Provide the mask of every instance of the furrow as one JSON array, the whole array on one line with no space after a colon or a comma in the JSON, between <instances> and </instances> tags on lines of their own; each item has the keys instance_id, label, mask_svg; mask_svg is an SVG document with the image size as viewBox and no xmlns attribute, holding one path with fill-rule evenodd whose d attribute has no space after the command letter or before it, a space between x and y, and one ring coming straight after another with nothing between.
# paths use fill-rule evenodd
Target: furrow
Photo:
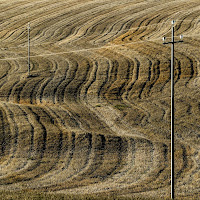
<instances>
[{"instance_id":1,"label":"furrow","mask_svg":"<svg viewBox=\"0 0 200 200\"><path fill-rule=\"evenodd\" d=\"M120 100L122 96L126 89L126 85L127 87L130 74L129 76L131 69L131 61L129 61L129 59L120 55L121 59L118 61L117 60L117 56L118 58L119 54L115 55L113 55L114 60L116 55L116 61L118 62L116 70L115 71L116 75L115 73L116 78L114 79L112 84L110 86L105 93L108 99L115 99Z\"/></svg>"},{"instance_id":2,"label":"furrow","mask_svg":"<svg viewBox=\"0 0 200 200\"><path fill-rule=\"evenodd\" d=\"M158 62L154 64L153 69L153 75L152 80L150 77L151 82L154 82L150 84L148 94L152 91L151 90L156 83L160 76L160 61L156 61Z\"/></svg>"},{"instance_id":3,"label":"furrow","mask_svg":"<svg viewBox=\"0 0 200 200\"><path fill-rule=\"evenodd\" d=\"M1 105L5 112L7 117L10 129L10 148L9 157L1 164L1 168L4 176L9 170L9 168L15 168L10 165L15 158L18 146L19 134L19 128L15 119L13 111L10 109L10 105L5 103L4 103ZM1 176L2 178L2 173Z\"/></svg>"},{"instance_id":4,"label":"furrow","mask_svg":"<svg viewBox=\"0 0 200 200\"><path fill-rule=\"evenodd\" d=\"M79 100L80 98L81 87L82 87L85 82L86 81L87 81L89 74L91 70L91 66L90 61L86 60L83 56L79 57L78 58L77 68L74 69L77 71L75 71L73 79L66 87L65 90L65 96L64 94L65 101L75 101L75 102Z\"/></svg>"},{"instance_id":5,"label":"furrow","mask_svg":"<svg viewBox=\"0 0 200 200\"><path fill-rule=\"evenodd\" d=\"M98 99L103 98L102 91L107 81L109 76L108 77L108 73L110 70L110 63L108 59L98 54L101 57L99 58L98 58L96 63L95 63L97 67L97 71L95 73L94 81L91 86L87 89L87 97L89 101L98 101Z\"/></svg>"},{"instance_id":6,"label":"furrow","mask_svg":"<svg viewBox=\"0 0 200 200\"><path fill-rule=\"evenodd\" d=\"M11 140L10 128L8 119L6 115L5 111L1 105L0 110L0 145L1 147L0 151L1 149L0 156L0 163L2 164L9 156L10 151L11 147L11 143L10 138Z\"/></svg>"},{"instance_id":7,"label":"furrow","mask_svg":"<svg viewBox=\"0 0 200 200\"><path fill-rule=\"evenodd\" d=\"M65 93L67 92L65 91L67 86L72 82L76 75L78 68L78 64L76 60L72 57L71 56L69 60L68 58L69 66L69 67L67 71L65 72L67 73L65 78L60 84L58 89L57 90L57 102L62 103L63 103L66 97L64 97L69 95Z\"/></svg>"},{"instance_id":8,"label":"furrow","mask_svg":"<svg viewBox=\"0 0 200 200\"><path fill-rule=\"evenodd\" d=\"M88 92L89 90L89 89L96 80L97 73L98 67L98 63L97 61L93 61L92 66L92 68L89 79L88 80L82 88L81 92L80 93L80 98L84 100L85 102L89 102L87 101L88 97L90 100L90 95L93 100L96 96L92 95Z\"/></svg>"},{"instance_id":9,"label":"furrow","mask_svg":"<svg viewBox=\"0 0 200 200\"><path fill-rule=\"evenodd\" d=\"M61 84L66 78L68 70L68 63L64 62L63 62L61 66L65 66L63 68L59 68L58 69L55 73L54 77L53 78L48 80L43 86L42 91L43 92L40 96L40 98L41 100L47 102L51 102L55 104L55 100L57 96L56 94L58 89ZM58 68L59 67L59 65L62 63L58 63ZM43 97L43 100L42 99Z\"/></svg>"},{"instance_id":10,"label":"furrow","mask_svg":"<svg viewBox=\"0 0 200 200\"><path fill-rule=\"evenodd\" d=\"M19 173L30 166L31 164L31 156L33 145L33 135L34 129L33 127L28 120L27 116L26 118L26 113L18 106L10 104L10 106L15 112L14 116L19 130L18 138L17 147L15 154L15 156L9 164L7 168L7 172L3 177L1 180L2 181L6 184L13 182L17 179Z\"/></svg>"},{"instance_id":11,"label":"furrow","mask_svg":"<svg viewBox=\"0 0 200 200\"><path fill-rule=\"evenodd\" d=\"M35 154L33 160L32 165L21 171L16 177L11 176L10 179L13 179L18 182L21 181L26 181L31 180L35 178L37 178L51 170L55 167L60 156L60 152L62 147L62 133L58 129L56 130L55 126L51 125L52 124L50 116L43 109L39 109L35 107L28 107L26 111L29 110L34 116L36 120L40 126L42 135L41 134L38 138L38 132L34 134L34 144ZM52 139L57 141L56 144L52 144ZM38 110L42 114L44 115L42 116L37 114ZM56 135L54 136L50 133L54 133L52 132L53 130ZM50 135L53 137L49 138L49 136ZM50 119L50 123L48 123L48 122ZM48 126L47 128L47 122Z\"/></svg>"}]
</instances>

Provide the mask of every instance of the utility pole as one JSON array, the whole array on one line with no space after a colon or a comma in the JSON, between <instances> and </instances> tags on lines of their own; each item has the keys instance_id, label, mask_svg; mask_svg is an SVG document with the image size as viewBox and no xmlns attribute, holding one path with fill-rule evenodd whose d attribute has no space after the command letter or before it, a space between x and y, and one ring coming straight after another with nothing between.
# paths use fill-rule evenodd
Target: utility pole
<instances>
[{"instance_id":1,"label":"utility pole","mask_svg":"<svg viewBox=\"0 0 200 200\"><path fill-rule=\"evenodd\" d=\"M30 76L30 23L28 23L28 28L27 26L28 32L28 76Z\"/></svg>"},{"instance_id":2,"label":"utility pole","mask_svg":"<svg viewBox=\"0 0 200 200\"><path fill-rule=\"evenodd\" d=\"M165 42L167 38L163 37L163 44L171 44L171 69L170 73L171 81L171 199L174 199L174 44L177 43L183 42L183 37L181 34L180 39L182 40L178 41L174 41L174 30L175 22L173 19L172 24L172 38L171 42Z\"/></svg>"}]
</instances>

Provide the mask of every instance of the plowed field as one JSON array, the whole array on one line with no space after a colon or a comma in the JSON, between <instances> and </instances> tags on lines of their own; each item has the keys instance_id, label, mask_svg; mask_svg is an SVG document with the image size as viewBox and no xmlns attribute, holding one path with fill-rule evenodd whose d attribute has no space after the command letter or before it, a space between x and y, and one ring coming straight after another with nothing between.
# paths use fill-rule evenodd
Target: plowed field
<instances>
[{"instance_id":1,"label":"plowed field","mask_svg":"<svg viewBox=\"0 0 200 200\"><path fill-rule=\"evenodd\" d=\"M128 197L149 197L161 199L170 197L170 113L170 59L171 52L170 45L162 45L162 36L171 41L171 21L176 19L175 30L175 40L179 40L179 35L184 34L184 42L175 44L175 197L187 199L199 199L200 193L200 59L200 0L159 0L123 0L44 0L0 0L0 143L0 190L47 192L85 195L89 194L108 195L118 195ZM28 32L26 27L30 21L30 47L31 51L30 62L30 76L27 69Z\"/></svg>"}]
</instances>

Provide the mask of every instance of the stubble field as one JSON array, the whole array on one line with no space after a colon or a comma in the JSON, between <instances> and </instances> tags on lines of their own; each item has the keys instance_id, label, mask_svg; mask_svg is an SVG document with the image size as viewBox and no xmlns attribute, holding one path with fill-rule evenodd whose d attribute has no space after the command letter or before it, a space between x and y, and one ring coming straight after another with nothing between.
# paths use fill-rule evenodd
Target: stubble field
<instances>
[{"instance_id":1,"label":"stubble field","mask_svg":"<svg viewBox=\"0 0 200 200\"><path fill-rule=\"evenodd\" d=\"M175 44L175 196L179 199L198 199L200 194L200 64L200 4L199 0L188 1L184 0L171 1L161 0L127 0L123 1L115 0L47 0L43 1L35 0L6 1L0 0L0 7L0 158L0 190L4 192L4 196L13 194L26 193L36 193L57 195L61 198L66 195L78 195L82 197L89 195L95 197L146 198L162 199L170 197L170 50L170 45L162 45L162 36L171 39L171 21L176 19L175 34L178 41L180 33L184 35L184 42ZM31 55L30 59L31 75L27 73L27 23L30 22Z\"/></svg>"}]
</instances>

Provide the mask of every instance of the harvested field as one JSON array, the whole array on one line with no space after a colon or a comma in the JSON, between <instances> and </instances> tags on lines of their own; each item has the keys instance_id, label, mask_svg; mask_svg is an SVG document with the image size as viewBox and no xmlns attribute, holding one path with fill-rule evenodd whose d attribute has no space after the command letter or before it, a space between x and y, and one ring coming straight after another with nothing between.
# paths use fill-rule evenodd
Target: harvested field
<instances>
[{"instance_id":1,"label":"harvested field","mask_svg":"<svg viewBox=\"0 0 200 200\"><path fill-rule=\"evenodd\" d=\"M168 199L170 195L170 56L170 46L161 44L163 35L170 41L171 33L171 21L176 19L175 34L178 41L180 33L184 35L184 42L175 44L175 195L177 199L199 199L200 193L200 56L200 0L189 1L185 0L170 1L162 0L127 0L123 1L115 0L44 0L21 0L17 1L9 0L0 0L0 7L0 117L0 191L9 198L13 193L30 192L34 200L34 193L47 199L51 194L53 200L57 194L60 199L72 195L75 199L82 196L87 199L87 195L92 198L103 197L136 198ZM31 53L30 62L31 75L28 75L27 64L27 39L28 35L27 28L28 22L30 22Z\"/></svg>"}]
</instances>

